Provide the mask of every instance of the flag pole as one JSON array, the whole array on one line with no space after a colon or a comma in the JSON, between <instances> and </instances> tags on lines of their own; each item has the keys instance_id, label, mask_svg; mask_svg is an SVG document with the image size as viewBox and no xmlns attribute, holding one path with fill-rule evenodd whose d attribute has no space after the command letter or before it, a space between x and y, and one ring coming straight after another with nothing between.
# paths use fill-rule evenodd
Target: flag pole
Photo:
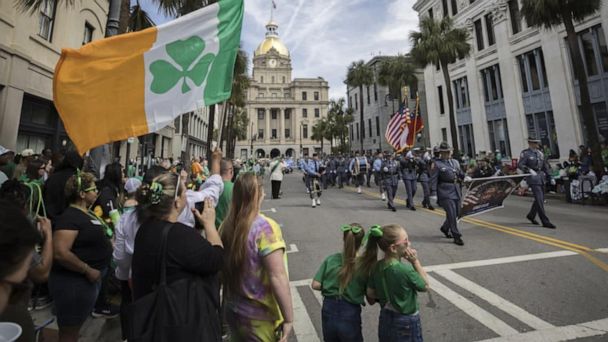
<instances>
[{"instance_id":1,"label":"flag pole","mask_svg":"<svg viewBox=\"0 0 608 342\"><path fill-rule=\"evenodd\" d=\"M416 136L418 132L416 132L417 126L417 122L419 114L419 95L417 91L416 93L416 102L415 115L413 129L414 129L413 136L412 146L416 145L415 144L415 142Z\"/></svg>"}]
</instances>

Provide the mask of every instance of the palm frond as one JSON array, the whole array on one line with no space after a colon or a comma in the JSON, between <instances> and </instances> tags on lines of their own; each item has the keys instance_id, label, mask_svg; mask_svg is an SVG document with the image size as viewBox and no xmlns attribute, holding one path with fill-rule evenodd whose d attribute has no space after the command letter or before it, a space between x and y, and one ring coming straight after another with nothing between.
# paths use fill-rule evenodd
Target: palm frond
<instances>
[{"instance_id":1,"label":"palm frond","mask_svg":"<svg viewBox=\"0 0 608 342\"><path fill-rule=\"evenodd\" d=\"M58 1L50 0L15 0L15 5L18 10L24 13L27 12L33 14L39 11L41 7L51 4L55 6L59 5L64 1L66 8L74 5L75 0L56 0Z\"/></svg>"}]
</instances>

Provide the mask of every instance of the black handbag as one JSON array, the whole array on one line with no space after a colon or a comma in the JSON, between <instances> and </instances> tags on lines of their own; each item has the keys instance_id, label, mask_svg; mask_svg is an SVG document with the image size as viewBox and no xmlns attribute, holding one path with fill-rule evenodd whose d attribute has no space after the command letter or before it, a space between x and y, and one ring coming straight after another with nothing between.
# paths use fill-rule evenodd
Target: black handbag
<instances>
[{"instance_id":1,"label":"black handbag","mask_svg":"<svg viewBox=\"0 0 608 342\"><path fill-rule=\"evenodd\" d=\"M127 338L129 342L142 342L221 341L221 332L219 316L219 282L216 275L203 278L195 275L166 284L167 236L173 224L168 224L163 228L160 255L160 278L155 291L140 298L127 307Z\"/></svg>"}]
</instances>

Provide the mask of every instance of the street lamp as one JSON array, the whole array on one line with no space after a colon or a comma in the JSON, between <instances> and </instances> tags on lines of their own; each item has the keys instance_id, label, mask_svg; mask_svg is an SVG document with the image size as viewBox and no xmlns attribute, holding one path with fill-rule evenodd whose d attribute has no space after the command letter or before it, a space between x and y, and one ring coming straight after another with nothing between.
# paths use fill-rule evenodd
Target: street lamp
<instances>
[{"instance_id":1,"label":"street lamp","mask_svg":"<svg viewBox=\"0 0 608 342\"><path fill-rule=\"evenodd\" d=\"M303 150L303 124L304 123L300 122L300 158L302 158Z\"/></svg>"},{"instance_id":2,"label":"street lamp","mask_svg":"<svg viewBox=\"0 0 608 342\"><path fill-rule=\"evenodd\" d=\"M250 138L250 147L251 157L253 157L253 140L254 142L253 129L254 123L252 122L251 121Z\"/></svg>"}]
</instances>

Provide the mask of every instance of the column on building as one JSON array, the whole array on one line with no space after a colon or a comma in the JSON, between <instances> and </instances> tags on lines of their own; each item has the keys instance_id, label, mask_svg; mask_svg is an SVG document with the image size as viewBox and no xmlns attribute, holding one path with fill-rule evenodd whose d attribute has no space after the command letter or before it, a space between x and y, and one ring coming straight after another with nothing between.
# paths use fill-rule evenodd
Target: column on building
<instances>
[{"instance_id":1,"label":"column on building","mask_svg":"<svg viewBox=\"0 0 608 342\"><path fill-rule=\"evenodd\" d=\"M272 108L268 108L270 109L264 109L265 113L264 117L265 121L264 144L268 144L270 142L271 134L271 127L270 123L271 119Z\"/></svg>"},{"instance_id":2,"label":"column on building","mask_svg":"<svg viewBox=\"0 0 608 342\"><path fill-rule=\"evenodd\" d=\"M282 108L278 109L278 113L280 118L279 121L279 133L278 131L279 140L281 144L285 144L286 140L285 133L285 118L286 108Z\"/></svg>"}]
</instances>

